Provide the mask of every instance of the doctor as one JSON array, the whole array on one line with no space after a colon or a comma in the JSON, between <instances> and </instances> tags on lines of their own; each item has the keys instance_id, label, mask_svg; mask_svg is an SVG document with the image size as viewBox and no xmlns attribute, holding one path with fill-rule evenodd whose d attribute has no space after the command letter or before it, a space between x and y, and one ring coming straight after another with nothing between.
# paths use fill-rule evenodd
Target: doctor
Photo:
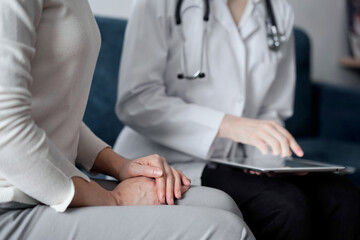
<instances>
[{"instance_id":1,"label":"doctor","mask_svg":"<svg viewBox=\"0 0 360 240\"><path fill-rule=\"evenodd\" d=\"M303 156L302 150L290 133L283 126L284 120L292 115L295 83L294 42L293 32L294 14L286 0L227 0L206 0L135 0L126 34L119 83L118 100L116 110L120 119L127 125L118 138L113 150L129 158L135 158L154 153L162 154L175 167L182 170L194 183L219 188L231 195L241 209L248 224L258 239L311 239L318 231L323 239L354 239L358 221L359 197L354 186L341 177L330 174L309 174L305 176L270 177L253 175L226 167L212 168L205 160L211 157L235 157L260 155L268 153L276 155L288 156L294 153L298 156ZM271 15L268 3L271 5L280 36L280 46L277 50L271 49L267 36L268 20ZM181 197L181 193L174 193L177 198ZM346 227L339 221L348 222Z\"/></svg>"}]
</instances>

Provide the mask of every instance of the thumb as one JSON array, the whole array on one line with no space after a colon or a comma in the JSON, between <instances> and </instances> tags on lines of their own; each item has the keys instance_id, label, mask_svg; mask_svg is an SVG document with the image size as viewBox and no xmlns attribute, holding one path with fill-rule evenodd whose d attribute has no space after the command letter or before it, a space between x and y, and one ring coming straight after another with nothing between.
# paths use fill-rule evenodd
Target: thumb
<instances>
[{"instance_id":1,"label":"thumb","mask_svg":"<svg viewBox=\"0 0 360 240\"><path fill-rule=\"evenodd\" d=\"M163 170L157 167L143 165L139 165L137 164L133 167L132 171L132 175L137 176L143 176L147 177L154 178L162 177L163 175Z\"/></svg>"}]
</instances>

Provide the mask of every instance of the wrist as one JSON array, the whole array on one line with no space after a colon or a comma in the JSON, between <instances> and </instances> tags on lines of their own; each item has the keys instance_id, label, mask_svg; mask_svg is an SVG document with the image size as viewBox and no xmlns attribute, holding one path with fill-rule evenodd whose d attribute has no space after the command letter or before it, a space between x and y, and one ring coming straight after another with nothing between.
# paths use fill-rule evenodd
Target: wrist
<instances>
[{"instance_id":1,"label":"wrist","mask_svg":"<svg viewBox=\"0 0 360 240\"><path fill-rule=\"evenodd\" d=\"M121 206L121 201L119 200L120 198L118 195L117 197L118 193L113 191L108 191L108 199L107 197L109 205L110 206Z\"/></svg>"},{"instance_id":2,"label":"wrist","mask_svg":"<svg viewBox=\"0 0 360 240\"><path fill-rule=\"evenodd\" d=\"M234 120L236 117L226 114L223 119L220 125L220 126L217 137L222 138L227 138L232 139L231 131Z\"/></svg>"},{"instance_id":3,"label":"wrist","mask_svg":"<svg viewBox=\"0 0 360 240\"><path fill-rule=\"evenodd\" d=\"M107 147L108 148L105 148L99 153L92 169L92 171L94 171L108 175L113 177L117 179L119 179L120 172L123 167L129 160L125 158L122 157L113 151L111 148Z\"/></svg>"},{"instance_id":4,"label":"wrist","mask_svg":"<svg viewBox=\"0 0 360 240\"><path fill-rule=\"evenodd\" d=\"M73 177L72 179L75 189L74 196L69 206L70 207L74 207L97 206L112 206L116 205L116 202L110 191L108 191L103 188L94 181L87 182L87 181L79 177Z\"/></svg>"},{"instance_id":5,"label":"wrist","mask_svg":"<svg viewBox=\"0 0 360 240\"><path fill-rule=\"evenodd\" d=\"M121 181L121 170L125 168L124 167L130 160L127 159L119 155L112 151L112 155L111 153L108 159L109 165L109 170L107 174Z\"/></svg>"}]
</instances>

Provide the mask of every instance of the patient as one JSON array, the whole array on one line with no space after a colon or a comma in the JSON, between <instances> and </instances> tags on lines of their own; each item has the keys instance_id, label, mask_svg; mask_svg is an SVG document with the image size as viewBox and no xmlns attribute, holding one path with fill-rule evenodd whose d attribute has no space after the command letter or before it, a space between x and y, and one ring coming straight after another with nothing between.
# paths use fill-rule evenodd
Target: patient
<instances>
[{"instance_id":1,"label":"patient","mask_svg":"<svg viewBox=\"0 0 360 240\"><path fill-rule=\"evenodd\" d=\"M345 178L335 174L308 174L304 176L284 176L271 177L254 175L228 167L207 164L208 158L240 158L245 156L265 158L263 154L287 156L293 154L302 157L304 153L294 138L284 127L284 121L292 115L295 83L295 59L293 30L294 18L293 10L286 0L209 0L210 8L207 12L206 1L150 0L136 0L127 27L120 72L117 109L118 117L127 125L118 137L114 150L126 157L134 158L156 152L164 156L172 166L181 169L195 184L218 188L228 193L235 201L244 215L244 219L257 239L285 240L304 239L354 239L358 233L360 204L358 189ZM269 31L275 28L268 26L271 10L271 4L278 29L283 34L279 49L272 38L267 38Z\"/></svg>"},{"instance_id":2,"label":"patient","mask_svg":"<svg viewBox=\"0 0 360 240\"><path fill-rule=\"evenodd\" d=\"M201 239L254 239L252 233L244 223L239 210L231 198L219 190L195 187L190 189L190 182L184 174L168 165L165 159L156 154L130 161L116 154L102 141L93 134L82 121L100 44L99 31L87 1L83 0L0 0L0 7L0 230L0 239ZM108 174L121 181L105 188L90 179L75 167L75 161L89 171ZM153 206L164 204L180 206ZM134 207L129 205L143 205Z\"/></svg>"}]
</instances>

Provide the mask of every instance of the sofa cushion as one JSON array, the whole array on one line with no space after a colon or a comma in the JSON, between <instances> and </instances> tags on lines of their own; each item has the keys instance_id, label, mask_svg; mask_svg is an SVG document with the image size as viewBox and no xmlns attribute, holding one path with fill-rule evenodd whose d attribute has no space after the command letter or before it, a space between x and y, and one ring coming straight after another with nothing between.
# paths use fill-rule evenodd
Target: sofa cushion
<instances>
[{"instance_id":1,"label":"sofa cushion","mask_svg":"<svg viewBox=\"0 0 360 240\"><path fill-rule=\"evenodd\" d=\"M296 28L294 32L295 40L296 64L296 86L295 93L294 114L291 118L286 121L286 128L296 137L302 137L313 136L315 128L316 119L314 119L314 103L312 97L312 85L310 75L310 41L307 35L302 29Z\"/></svg>"},{"instance_id":2,"label":"sofa cushion","mask_svg":"<svg viewBox=\"0 0 360 240\"><path fill-rule=\"evenodd\" d=\"M358 143L358 148L360 148L360 87L352 87L338 86L326 84L318 84L320 83L314 85L315 87L318 105L319 118L318 120L319 132L319 137L329 139L334 139Z\"/></svg>"},{"instance_id":3,"label":"sofa cushion","mask_svg":"<svg viewBox=\"0 0 360 240\"><path fill-rule=\"evenodd\" d=\"M358 143L341 141L324 139L316 138L304 138L302 139L298 139L298 142L303 149L305 154L303 158L307 159L330 163L353 167L355 168L355 173L348 176L348 177L360 186L360 146Z\"/></svg>"}]
</instances>

